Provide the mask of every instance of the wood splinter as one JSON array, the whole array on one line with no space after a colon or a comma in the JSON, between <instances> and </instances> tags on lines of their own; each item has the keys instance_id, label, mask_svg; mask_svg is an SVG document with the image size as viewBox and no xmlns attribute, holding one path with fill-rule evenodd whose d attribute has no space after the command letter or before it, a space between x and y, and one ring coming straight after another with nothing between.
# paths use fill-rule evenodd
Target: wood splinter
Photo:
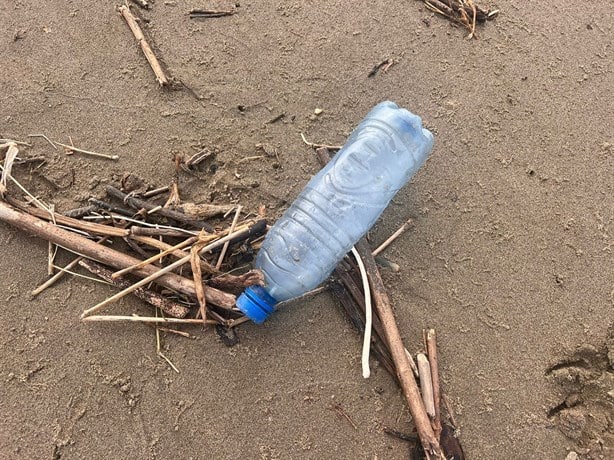
<instances>
[{"instance_id":1,"label":"wood splinter","mask_svg":"<svg viewBox=\"0 0 614 460\"><path fill-rule=\"evenodd\" d=\"M128 6L123 5L118 8L118 10L125 20L142 50L150 66L156 77L156 79L161 87L169 86L169 80L148 42L147 42L135 16L133 15Z\"/></svg>"}]
</instances>

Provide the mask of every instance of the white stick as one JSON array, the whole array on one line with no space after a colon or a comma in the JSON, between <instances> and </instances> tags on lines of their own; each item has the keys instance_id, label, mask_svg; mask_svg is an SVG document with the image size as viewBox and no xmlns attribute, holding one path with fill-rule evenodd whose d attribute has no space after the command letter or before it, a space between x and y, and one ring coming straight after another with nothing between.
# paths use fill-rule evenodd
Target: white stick
<instances>
[{"instance_id":1,"label":"white stick","mask_svg":"<svg viewBox=\"0 0 614 460\"><path fill-rule=\"evenodd\" d=\"M370 377L369 358L371 340L372 318L371 292L365 267L359 254L355 247L352 247L352 252L357 262L361 275L361 276L365 298L365 332L363 340L362 355L362 374L365 379Z\"/></svg>"}]
</instances>

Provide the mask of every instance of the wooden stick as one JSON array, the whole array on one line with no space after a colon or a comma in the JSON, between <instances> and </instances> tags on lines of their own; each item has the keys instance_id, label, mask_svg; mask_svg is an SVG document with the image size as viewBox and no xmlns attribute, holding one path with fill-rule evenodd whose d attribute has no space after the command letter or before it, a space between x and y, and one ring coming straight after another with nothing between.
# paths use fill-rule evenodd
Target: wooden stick
<instances>
[{"instance_id":1,"label":"wooden stick","mask_svg":"<svg viewBox=\"0 0 614 460\"><path fill-rule=\"evenodd\" d=\"M203 238L192 246L190 253L190 260L192 271L199 307L199 311L203 322L203 326L206 326L206 315L207 309L201 268L200 263L200 252L207 243ZM205 235L202 235L204 239Z\"/></svg>"},{"instance_id":2,"label":"wooden stick","mask_svg":"<svg viewBox=\"0 0 614 460\"><path fill-rule=\"evenodd\" d=\"M112 186L108 185L105 189L107 194L121 200L133 208L139 210L141 209L150 210L158 206L154 204L134 197L129 196ZM176 221L187 223L193 226L204 229L209 232L213 232L213 228L207 223L188 216L181 212L165 208L159 209L158 213L163 216Z\"/></svg>"},{"instance_id":3,"label":"wooden stick","mask_svg":"<svg viewBox=\"0 0 614 460\"><path fill-rule=\"evenodd\" d=\"M435 329L429 329L425 331L425 338L426 346L431 373L433 393L434 410L435 412L432 422L433 428L436 435L439 439L442 431L441 416L441 396L439 375L437 346L436 341L436 333Z\"/></svg>"},{"instance_id":4,"label":"wooden stick","mask_svg":"<svg viewBox=\"0 0 614 460\"><path fill-rule=\"evenodd\" d=\"M140 262L140 260L87 239L72 232L59 228L51 223L44 221L24 212L12 208L6 202L0 201L0 220L29 233L47 240L70 251L118 269L124 268ZM195 290L193 281L172 273L156 278L156 283L176 291L195 297ZM223 308L232 308L235 303L235 296L210 287L206 292L208 301ZM157 273L157 268L150 265L133 272L138 276L142 277ZM56 214L56 218L60 224L60 218L70 219ZM30 210L40 212L34 208Z\"/></svg>"},{"instance_id":5,"label":"wooden stick","mask_svg":"<svg viewBox=\"0 0 614 460\"><path fill-rule=\"evenodd\" d=\"M378 247L372 252L373 256L375 257L385 249L393 242L402 234L404 233L411 224L413 220L409 219L387 239Z\"/></svg>"},{"instance_id":6,"label":"wooden stick","mask_svg":"<svg viewBox=\"0 0 614 460\"><path fill-rule=\"evenodd\" d=\"M201 18L214 18L233 15L236 14L236 9L226 10L197 9L192 9L189 13L190 19Z\"/></svg>"},{"instance_id":7,"label":"wooden stick","mask_svg":"<svg viewBox=\"0 0 614 460\"><path fill-rule=\"evenodd\" d=\"M427 414L433 419L435 416L435 407L433 395L432 379L430 367L428 359L422 352L417 355L417 362L420 378L420 387L422 391L422 397Z\"/></svg>"},{"instance_id":8,"label":"wooden stick","mask_svg":"<svg viewBox=\"0 0 614 460\"><path fill-rule=\"evenodd\" d=\"M78 229L94 234L108 236L125 237L130 235L130 230L94 223L76 219L56 213L54 217L56 224L63 225ZM51 220L51 216L48 211L38 208L34 208L21 201L15 199L7 195L5 199L10 205L30 215L47 221Z\"/></svg>"},{"instance_id":9,"label":"wooden stick","mask_svg":"<svg viewBox=\"0 0 614 460\"><path fill-rule=\"evenodd\" d=\"M70 151L85 154L91 156L117 161L120 157L117 155L110 155L81 149L75 147L71 145L64 144L56 141L55 144L63 147Z\"/></svg>"},{"instance_id":10,"label":"wooden stick","mask_svg":"<svg viewBox=\"0 0 614 460\"><path fill-rule=\"evenodd\" d=\"M446 460L431 425L429 418L421 399L420 393L408 360L398 327L395 320L393 310L378 269L367 242L363 237L356 246L362 258L369 275L376 308L384 328L384 332L396 368L399 381L404 393L425 453L432 458Z\"/></svg>"},{"instance_id":11,"label":"wooden stick","mask_svg":"<svg viewBox=\"0 0 614 460\"><path fill-rule=\"evenodd\" d=\"M133 294L137 297L152 305L167 314L175 318L184 318L189 312L189 308L176 302L170 300L151 290L142 287L135 290ZM111 270L91 260L83 259L78 263L84 268L108 282L121 289L129 287L131 283L121 278L113 278Z\"/></svg>"},{"instance_id":12,"label":"wooden stick","mask_svg":"<svg viewBox=\"0 0 614 460\"><path fill-rule=\"evenodd\" d=\"M142 50L152 70L153 71L160 86L165 86L169 85L169 80L165 74L157 58L153 52L149 44L146 40L140 27L135 17L131 12L128 6L122 4L118 9L125 20Z\"/></svg>"},{"instance_id":13,"label":"wooden stick","mask_svg":"<svg viewBox=\"0 0 614 460\"><path fill-rule=\"evenodd\" d=\"M82 319L91 314L118 300L132 292L136 289L158 279L161 276L167 274L184 264L190 262L191 256L189 255L181 259L180 259L169 265L156 271L150 275L111 297L84 311L81 316ZM230 234L206 246L199 251L199 253L203 253L222 245L225 242L236 236L236 234ZM195 294L197 288L192 284L195 290ZM242 231L247 233L247 230Z\"/></svg>"},{"instance_id":14,"label":"wooden stick","mask_svg":"<svg viewBox=\"0 0 614 460\"><path fill-rule=\"evenodd\" d=\"M83 322L132 322L155 323L191 324L197 324L202 325L203 323L202 319L178 318L151 317L135 316L110 315L94 315L83 318ZM218 324L218 322L213 320L206 320L207 324Z\"/></svg>"},{"instance_id":15,"label":"wooden stick","mask_svg":"<svg viewBox=\"0 0 614 460\"><path fill-rule=\"evenodd\" d=\"M222 264L223 260L225 256L230 243L228 240L224 245L221 252L215 267L218 271ZM242 206L240 204L237 208L236 212L230 227L230 232L233 232L237 224L238 219L242 210Z\"/></svg>"},{"instance_id":16,"label":"wooden stick","mask_svg":"<svg viewBox=\"0 0 614 460\"><path fill-rule=\"evenodd\" d=\"M315 149L322 148L329 150L340 150L342 147L342 145L334 145L322 144L314 143L307 141L303 133L300 133L302 139L305 144Z\"/></svg>"}]
</instances>

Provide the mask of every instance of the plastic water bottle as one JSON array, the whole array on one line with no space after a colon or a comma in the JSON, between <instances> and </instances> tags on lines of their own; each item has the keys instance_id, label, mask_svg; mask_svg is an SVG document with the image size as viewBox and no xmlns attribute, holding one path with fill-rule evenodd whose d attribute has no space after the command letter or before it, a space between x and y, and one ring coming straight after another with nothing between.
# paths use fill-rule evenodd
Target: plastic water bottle
<instances>
[{"instance_id":1,"label":"plastic water bottle","mask_svg":"<svg viewBox=\"0 0 614 460\"><path fill-rule=\"evenodd\" d=\"M433 135L422 127L421 118L391 102L377 104L355 129L343 147L324 169L313 177L291 206L269 231L254 265L264 273L265 285L248 287L237 300L238 308L255 323L261 324L273 313L278 302L298 297L321 284L350 249L373 225L397 192L423 164L433 145Z\"/></svg>"}]
</instances>

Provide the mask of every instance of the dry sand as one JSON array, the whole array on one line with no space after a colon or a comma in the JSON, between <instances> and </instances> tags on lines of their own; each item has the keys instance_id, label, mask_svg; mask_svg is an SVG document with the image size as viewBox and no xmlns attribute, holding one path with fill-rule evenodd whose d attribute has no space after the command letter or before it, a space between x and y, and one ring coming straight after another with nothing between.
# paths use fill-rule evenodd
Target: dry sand
<instances>
[{"instance_id":1,"label":"dry sand","mask_svg":"<svg viewBox=\"0 0 614 460\"><path fill-rule=\"evenodd\" d=\"M500 17L479 30L480 40L467 41L466 32L431 14L418 1L241 2L237 15L198 22L187 18L187 11L204 3L156 0L145 29L172 75L193 90L161 91L113 1L0 1L0 136L26 140L29 134L42 133L62 142L122 156L118 163L55 152L43 139L34 139L29 154L49 157L45 168L29 176L32 189L62 210L76 207L91 195L102 195L104 183L132 171L153 184L167 184L172 174L171 155L207 147L216 151L215 165L196 177L182 176L183 196L218 203L239 202L252 212L265 203L272 218L278 217L318 167L312 151L301 142L301 131L311 140L339 144L374 104L389 98L419 114L437 137L431 159L395 200L371 234L373 245L382 241L411 216L415 225L385 253L403 269L384 273L408 349L418 350L423 326L438 328L444 387L456 411L466 452L470 459L564 459L571 449L583 458L613 458L612 348L607 362L606 338L614 316L614 265L612 256L614 131L614 15L610 1L574 2L497 1ZM362 380L359 363L360 339L328 293L281 311L264 326L241 326L239 345L227 349L213 333L192 329L198 339L164 336L165 352L180 371L179 375L156 356L153 330L140 325L81 324L79 312L113 293L107 286L69 278L32 301L28 293L46 278L46 244L0 224L0 318L0 458L155 458L279 458L408 459L409 445L384 435L382 426L410 432L409 414L393 379L375 364L372 379ZM387 57L399 60L388 72L366 78L373 65ZM111 307L116 312L147 311L135 300ZM338 402L357 425L357 430L330 408ZM239 161L254 155L266 155L262 160ZM309 118L317 107L323 114Z\"/></svg>"}]
</instances>

